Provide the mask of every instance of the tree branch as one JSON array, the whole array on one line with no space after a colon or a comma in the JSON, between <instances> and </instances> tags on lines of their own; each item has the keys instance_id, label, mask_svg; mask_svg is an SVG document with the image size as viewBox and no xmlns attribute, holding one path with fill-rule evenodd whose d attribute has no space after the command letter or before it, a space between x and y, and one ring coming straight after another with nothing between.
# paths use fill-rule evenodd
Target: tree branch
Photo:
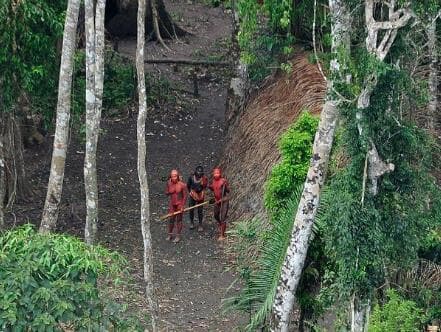
<instances>
[{"instance_id":1,"label":"tree branch","mask_svg":"<svg viewBox=\"0 0 441 332\"><path fill-rule=\"evenodd\" d=\"M192 65L198 65L217 66L231 66L234 64L227 61L216 61L204 60L182 59L146 59L145 58L144 63L159 64L171 64Z\"/></svg>"},{"instance_id":2,"label":"tree branch","mask_svg":"<svg viewBox=\"0 0 441 332\"><path fill-rule=\"evenodd\" d=\"M389 21L376 22L373 18L370 24L373 29L380 30L398 29L406 25L409 20L412 16L412 12L408 9L403 9L403 14L404 15L397 19L393 19Z\"/></svg>"}]
</instances>

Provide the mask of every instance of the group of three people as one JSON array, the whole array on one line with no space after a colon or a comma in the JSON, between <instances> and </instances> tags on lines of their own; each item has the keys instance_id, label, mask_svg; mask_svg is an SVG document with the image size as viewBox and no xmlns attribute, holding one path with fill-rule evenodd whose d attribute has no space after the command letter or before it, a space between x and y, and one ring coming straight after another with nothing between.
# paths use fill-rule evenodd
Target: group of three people
<instances>
[{"instance_id":1,"label":"group of three people","mask_svg":"<svg viewBox=\"0 0 441 332\"><path fill-rule=\"evenodd\" d=\"M190 229L195 229L194 218L194 210L197 209L199 223L198 228L199 233L203 231L203 208L206 202L206 191L208 187L213 193L215 197L208 202L214 204L213 217L217 221L219 234L218 240L221 241L225 239L226 224L226 220L229 204L227 194L230 190L227 180L222 175L222 170L218 167L213 169L211 182L204 174L203 166L197 166L194 172L188 179L187 184L182 181L179 172L174 169L170 173L166 188L166 193L169 197L169 214L171 215L168 220L168 231L167 240L177 242L181 241L181 236L183 225L183 214L188 194L189 196L189 209ZM176 228L176 234L173 233Z\"/></svg>"}]
</instances>

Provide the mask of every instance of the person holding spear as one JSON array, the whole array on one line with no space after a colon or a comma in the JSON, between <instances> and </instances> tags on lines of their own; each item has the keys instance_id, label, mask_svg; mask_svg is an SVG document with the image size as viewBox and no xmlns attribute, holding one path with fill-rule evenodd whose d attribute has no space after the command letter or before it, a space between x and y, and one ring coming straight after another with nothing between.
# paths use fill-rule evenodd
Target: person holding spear
<instances>
[{"instance_id":1,"label":"person holding spear","mask_svg":"<svg viewBox=\"0 0 441 332\"><path fill-rule=\"evenodd\" d=\"M178 243L181 239L181 234L183 226L182 222L184 209L187 197L187 187L185 183L181 181L178 170L173 169L170 173L169 179L167 182L166 193L169 197L169 209L168 211L170 215L168 223L168 233L167 240L170 241L173 239L173 230L176 225L176 236L173 242Z\"/></svg>"},{"instance_id":2,"label":"person holding spear","mask_svg":"<svg viewBox=\"0 0 441 332\"><path fill-rule=\"evenodd\" d=\"M230 192L230 189L227 181L222 175L222 170L218 167L213 169L213 178L208 188L213 191L214 197L214 217L218 224L219 236L217 240L221 241L225 240L226 224L226 220L229 206L229 202L226 194Z\"/></svg>"}]
</instances>

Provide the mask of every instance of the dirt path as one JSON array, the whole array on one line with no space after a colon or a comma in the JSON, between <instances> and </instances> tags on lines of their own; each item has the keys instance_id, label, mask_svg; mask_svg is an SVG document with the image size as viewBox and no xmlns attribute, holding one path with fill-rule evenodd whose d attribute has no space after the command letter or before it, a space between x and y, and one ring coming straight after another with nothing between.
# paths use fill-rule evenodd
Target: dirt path
<instances>
[{"instance_id":1,"label":"dirt path","mask_svg":"<svg viewBox=\"0 0 441 332\"><path fill-rule=\"evenodd\" d=\"M164 106L150 107L147 125L148 155L148 166L152 215L152 234L153 238L155 287L159 305L161 331L231 331L244 319L233 315L225 316L221 314L221 299L228 297L227 290L235 276L226 271L227 263L224 257L223 248L216 242L215 225L212 220L210 210L205 211L204 232L189 230L187 214L185 220L183 241L177 244L166 241L166 224L159 221L159 216L166 213L167 198L164 194L165 184L169 171L173 168L178 168L184 176L185 181L197 165L202 165L208 174L217 163L224 136L224 110L228 79L223 71L201 71L199 82L200 97L196 98L184 91L194 91L189 68L181 67L174 71L171 66L147 65L146 69L153 75L159 75L173 84L173 89L182 91ZM100 214L99 241L104 245L125 254L129 260L136 281L132 305L143 307L142 298L142 242L139 217L139 189L136 167L136 112L132 117L123 115L118 118L102 119L103 133L100 138L98 156L98 175L100 195ZM174 19L181 21L182 27L194 35L169 43L173 52L169 54L155 43L148 43L146 47L147 57L209 58L213 56L225 55L230 34L230 17L223 9L210 7L189 1L165 2ZM59 220L59 230L82 237L85 217L83 174L84 146L73 138L68 151L62 204ZM26 160L33 165L30 175L37 194L34 201L22 206L17 206L17 222L22 222L26 219L39 220L42 208L50 165L51 144L48 140L44 146L27 151ZM136 40L124 40L119 43L119 51L126 56L134 57Z\"/></svg>"}]
</instances>

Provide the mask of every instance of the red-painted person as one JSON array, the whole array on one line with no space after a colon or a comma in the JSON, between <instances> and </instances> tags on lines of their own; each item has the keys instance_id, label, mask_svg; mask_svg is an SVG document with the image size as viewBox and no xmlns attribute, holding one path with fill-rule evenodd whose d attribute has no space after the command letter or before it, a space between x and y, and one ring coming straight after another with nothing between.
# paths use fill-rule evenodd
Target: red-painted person
<instances>
[{"instance_id":1,"label":"red-painted person","mask_svg":"<svg viewBox=\"0 0 441 332\"><path fill-rule=\"evenodd\" d=\"M168 225L168 233L167 240L171 241L173 238L173 230L176 225L176 236L173 242L179 242L181 239L181 234L183 226L182 220L183 218L183 212L186 201L187 195L187 188L185 183L180 180L179 172L176 170L172 170L169 177L166 188L166 193L169 197L169 208L168 212L172 213L180 211L181 213L175 215L169 218Z\"/></svg>"},{"instance_id":2,"label":"red-painted person","mask_svg":"<svg viewBox=\"0 0 441 332\"><path fill-rule=\"evenodd\" d=\"M218 222L218 226L219 234L218 241L222 241L225 240L226 224L226 220L229 206L229 202L226 196L230 191L230 189L227 180L222 176L222 172L220 168L214 168L213 173L213 177L209 187L213 191L215 200L214 209L214 219Z\"/></svg>"}]
</instances>

